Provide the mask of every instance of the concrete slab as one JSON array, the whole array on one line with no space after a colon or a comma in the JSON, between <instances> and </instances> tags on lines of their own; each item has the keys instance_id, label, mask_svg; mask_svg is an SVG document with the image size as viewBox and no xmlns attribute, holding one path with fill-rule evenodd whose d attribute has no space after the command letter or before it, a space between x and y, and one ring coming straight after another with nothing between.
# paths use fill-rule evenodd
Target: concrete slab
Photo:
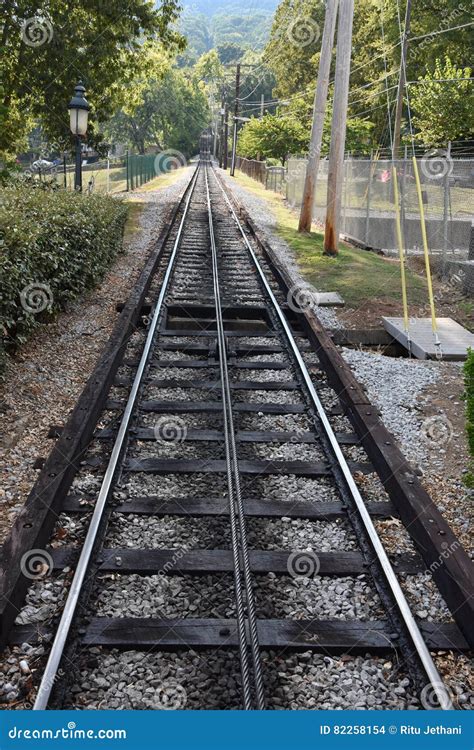
<instances>
[{"instance_id":1,"label":"concrete slab","mask_svg":"<svg viewBox=\"0 0 474 750\"><path fill-rule=\"evenodd\" d=\"M437 321L439 337L443 359L450 360L466 360L468 346L474 349L474 334L470 332L451 318L438 318ZM417 359L435 359L437 354L432 329L431 318L412 319L410 321L409 331L411 343L411 352ZM408 349L407 338L404 328L403 318L382 317L382 321L385 328L395 339Z\"/></svg>"},{"instance_id":2,"label":"concrete slab","mask_svg":"<svg viewBox=\"0 0 474 750\"><path fill-rule=\"evenodd\" d=\"M341 307L345 305L344 301L340 294L336 292L315 292L314 295L317 305L322 306L337 306Z\"/></svg>"}]
</instances>

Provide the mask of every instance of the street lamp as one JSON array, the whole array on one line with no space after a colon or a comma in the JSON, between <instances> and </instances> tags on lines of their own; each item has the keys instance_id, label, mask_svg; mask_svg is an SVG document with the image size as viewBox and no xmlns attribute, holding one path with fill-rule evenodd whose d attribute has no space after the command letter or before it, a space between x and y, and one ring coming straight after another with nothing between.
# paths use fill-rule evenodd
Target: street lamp
<instances>
[{"instance_id":1,"label":"street lamp","mask_svg":"<svg viewBox=\"0 0 474 750\"><path fill-rule=\"evenodd\" d=\"M74 94L68 106L70 117L70 128L72 133L75 137L76 143L75 176L75 190L82 191L82 152L81 138L87 133L88 117L90 106L85 98L85 88L80 80L75 88Z\"/></svg>"}]
</instances>

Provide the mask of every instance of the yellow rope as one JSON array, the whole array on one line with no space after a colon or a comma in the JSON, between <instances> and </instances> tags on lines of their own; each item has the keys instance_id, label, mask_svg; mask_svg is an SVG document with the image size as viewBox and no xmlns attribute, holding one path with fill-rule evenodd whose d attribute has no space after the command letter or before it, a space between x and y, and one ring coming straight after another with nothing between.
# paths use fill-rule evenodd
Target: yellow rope
<instances>
[{"instance_id":1,"label":"yellow rope","mask_svg":"<svg viewBox=\"0 0 474 750\"><path fill-rule=\"evenodd\" d=\"M395 165L392 168L393 177L394 195L395 206L396 228L397 241L399 250L401 278L402 296L405 331L409 341L409 320L407 294L406 275L404 251L402 237L399 204L399 196L397 175L397 171Z\"/></svg>"},{"instance_id":2,"label":"yellow rope","mask_svg":"<svg viewBox=\"0 0 474 750\"><path fill-rule=\"evenodd\" d=\"M424 253L426 275L428 288L429 299L431 314L432 328L435 339L435 346L440 347L440 343L437 331L437 324L434 299L430 266L429 252L427 239L425 217L422 196L421 186L416 158L417 157L413 156L414 173L415 177L420 213L420 219ZM442 354L439 348L437 356Z\"/></svg>"}]
</instances>

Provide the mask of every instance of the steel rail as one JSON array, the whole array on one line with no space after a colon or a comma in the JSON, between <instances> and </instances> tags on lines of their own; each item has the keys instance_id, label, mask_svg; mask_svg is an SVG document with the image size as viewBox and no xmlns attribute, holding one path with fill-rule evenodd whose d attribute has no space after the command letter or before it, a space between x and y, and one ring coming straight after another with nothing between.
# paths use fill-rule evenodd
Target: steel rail
<instances>
[{"instance_id":1,"label":"steel rail","mask_svg":"<svg viewBox=\"0 0 474 750\"><path fill-rule=\"evenodd\" d=\"M47 708L50 697L84 582L102 518L120 459L130 422L151 350L161 312L189 208L196 184L199 171L198 165L188 187L189 193L185 203L183 214L150 324L143 351L108 464L72 582L41 681L33 708L33 710L43 710Z\"/></svg>"},{"instance_id":2,"label":"steel rail","mask_svg":"<svg viewBox=\"0 0 474 750\"><path fill-rule=\"evenodd\" d=\"M258 259L250 243L221 182L216 175L216 180L250 254L252 260L284 331L314 406L333 450L341 471L369 538L404 623L406 627L433 691L437 698L441 709L452 711L453 707L449 693L439 673L411 611L409 605L368 511L350 470L322 404L316 391L305 363L281 308L268 282Z\"/></svg>"},{"instance_id":3,"label":"steel rail","mask_svg":"<svg viewBox=\"0 0 474 750\"><path fill-rule=\"evenodd\" d=\"M265 706L263 681L257 627L257 620L252 585L252 578L249 557L244 507L242 497L233 419L231 391L227 363L227 352L222 312L216 242L213 224L212 206L206 165L204 174L205 178L211 248L214 289L223 408L224 432L228 489L229 509L234 567L234 578L236 593L238 621L239 645L243 685L244 707L247 711L253 708L248 655L245 615L241 584L240 555L242 555L243 571L253 671L256 710L263 710ZM236 515L238 522L237 530Z\"/></svg>"}]
</instances>

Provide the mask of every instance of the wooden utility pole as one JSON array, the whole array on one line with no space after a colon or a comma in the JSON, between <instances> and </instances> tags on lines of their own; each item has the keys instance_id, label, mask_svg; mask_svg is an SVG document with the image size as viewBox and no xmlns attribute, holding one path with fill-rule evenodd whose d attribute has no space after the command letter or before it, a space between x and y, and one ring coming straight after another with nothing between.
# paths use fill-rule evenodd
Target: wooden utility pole
<instances>
[{"instance_id":1,"label":"wooden utility pole","mask_svg":"<svg viewBox=\"0 0 474 750\"><path fill-rule=\"evenodd\" d=\"M339 11L335 81L328 174L326 219L325 226L324 253L328 255L337 255L338 251L342 185L344 174L344 156L349 86L354 0L340 0Z\"/></svg>"},{"instance_id":2,"label":"wooden utility pole","mask_svg":"<svg viewBox=\"0 0 474 750\"><path fill-rule=\"evenodd\" d=\"M234 176L235 170L236 153L237 143L237 132L239 109L240 85L240 79L241 67L239 62L236 69L235 101L234 110L233 135L232 159L230 176Z\"/></svg>"},{"instance_id":3,"label":"wooden utility pole","mask_svg":"<svg viewBox=\"0 0 474 750\"><path fill-rule=\"evenodd\" d=\"M314 196L319 164L329 82L330 69L337 13L338 0L327 0L324 27L322 39L318 76L314 102L312 127L308 159L298 231L303 232L310 232L312 223Z\"/></svg>"},{"instance_id":4,"label":"wooden utility pole","mask_svg":"<svg viewBox=\"0 0 474 750\"><path fill-rule=\"evenodd\" d=\"M224 113L224 132L223 155L223 169L227 171L228 165L228 118L229 114L227 104L225 104L224 107L225 112Z\"/></svg>"},{"instance_id":5,"label":"wooden utility pole","mask_svg":"<svg viewBox=\"0 0 474 750\"><path fill-rule=\"evenodd\" d=\"M221 111L220 109L221 117L220 137L219 160L219 167L222 168L223 164L223 155L224 149L227 145L224 141L224 134L225 112L225 91L223 87L221 97Z\"/></svg>"},{"instance_id":6,"label":"wooden utility pole","mask_svg":"<svg viewBox=\"0 0 474 750\"><path fill-rule=\"evenodd\" d=\"M411 10L411 0L407 0L405 15L404 30L403 39L401 47L401 56L397 95L393 142L392 158L394 160L398 159L400 146L401 130L401 124L404 92L406 77L406 64L408 44L408 37L410 32Z\"/></svg>"}]
</instances>

